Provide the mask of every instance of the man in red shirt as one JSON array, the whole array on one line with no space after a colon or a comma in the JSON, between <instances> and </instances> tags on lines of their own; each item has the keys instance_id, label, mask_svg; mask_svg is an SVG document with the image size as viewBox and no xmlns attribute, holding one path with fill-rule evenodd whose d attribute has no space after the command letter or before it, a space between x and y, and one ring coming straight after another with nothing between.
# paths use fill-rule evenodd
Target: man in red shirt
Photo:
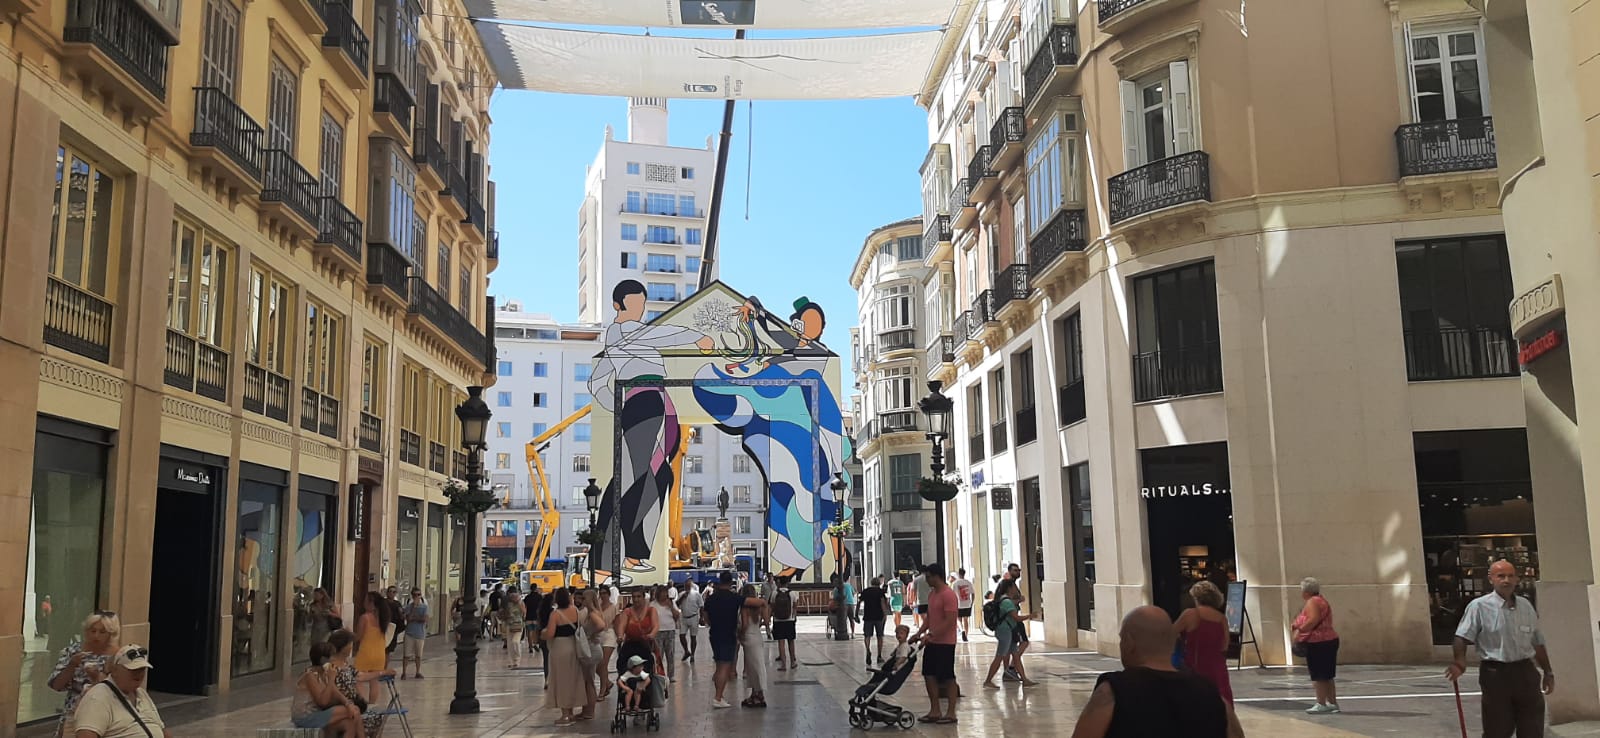
<instances>
[{"instance_id":1,"label":"man in red shirt","mask_svg":"<svg viewBox=\"0 0 1600 738\"><path fill-rule=\"evenodd\" d=\"M930 712L918 719L925 723L953 724L957 721L955 715L959 691L955 676L955 657L958 629L958 597L948 584L944 567L939 562L926 566L925 576L929 592L924 596L929 608L920 629L909 641L915 643L925 638L926 643L922 656L922 672L930 702ZM947 709L940 713L941 694L947 704Z\"/></svg>"}]
</instances>

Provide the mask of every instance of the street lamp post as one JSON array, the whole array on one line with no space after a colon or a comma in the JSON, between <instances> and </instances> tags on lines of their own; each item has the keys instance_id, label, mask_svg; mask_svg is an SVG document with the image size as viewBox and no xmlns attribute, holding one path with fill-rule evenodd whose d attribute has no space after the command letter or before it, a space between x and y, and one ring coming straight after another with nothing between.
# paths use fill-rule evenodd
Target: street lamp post
<instances>
[{"instance_id":1,"label":"street lamp post","mask_svg":"<svg viewBox=\"0 0 1600 738\"><path fill-rule=\"evenodd\" d=\"M929 428L925 438L932 444L930 464L933 480L942 480L944 472L944 442L949 436L953 402L941 392L943 382L935 380L928 382L930 393L919 402L919 407L928 419ZM923 498L935 503L936 521L936 559L942 561L945 554L945 543L944 504L953 498L953 494L932 494L924 489Z\"/></svg>"},{"instance_id":2,"label":"street lamp post","mask_svg":"<svg viewBox=\"0 0 1600 738\"><path fill-rule=\"evenodd\" d=\"M589 537L591 542L586 556L588 567L588 583L591 588L596 587L595 578L595 560L596 546L594 537L602 491L596 484L596 478L588 478L588 484L583 491L585 502L589 516Z\"/></svg>"},{"instance_id":3,"label":"street lamp post","mask_svg":"<svg viewBox=\"0 0 1600 738\"><path fill-rule=\"evenodd\" d=\"M476 593L478 582L481 553L477 545L478 515L489 509L495 502L493 494L482 488L482 460L487 424L493 413L482 398L483 386L467 387L469 397L455 410L462 429L462 445L469 455L465 476L465 489L451 486L449 513L465 519L466 536L464 551L467 561L461 601L460 623L457 629L456 656L456 691L449 708L450 714L474 714L480 711L475 685L478 644Z\"/></svg>"},{"instance_id":4,"label":"street lamp post","mask_svg":"<svg viewBox=\"0 0 1600 738\"><path fill-rule=\"evenodd\" d=\"M845 510L849 494L849 485L844 481L842 472L835 472L835 479L830 486L834 496L836 513L833 531L835 542L836 567L835 572L836 579L834 596L839 604L833 615L834 619L833 627L835 640L849 640L847 625L847 616L844 610L844 599L843 592L847 578L844 563L845 531Z\"/></svg>"}]
</instances>

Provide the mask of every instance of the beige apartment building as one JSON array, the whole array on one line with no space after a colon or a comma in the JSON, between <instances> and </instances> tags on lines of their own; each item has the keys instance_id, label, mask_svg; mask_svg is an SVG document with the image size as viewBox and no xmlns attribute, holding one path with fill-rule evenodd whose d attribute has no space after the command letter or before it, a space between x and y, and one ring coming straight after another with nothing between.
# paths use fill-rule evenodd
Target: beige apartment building
<instances>
[{"instance_id":1,"label":"beige apartment building","mask_svg":"<svg viewBox=\"0 0 1600 738\"><path fill-rule=\"evenodd\" d=\"M485 159L493 76L459 2L434 0L426 9L408 0L193 0L4 0L0 5L0 284L0 356L6 371L0 402L10 422L0 433L0 461L15 471L0 488L0 669L0 730L53 717L63 698L44 684L59 654L95 609L119 613L122 642L148 645L161 667L150 676L152 690L207 695L251 683L287 679L307 657L315 587L328 591L347 625L367 589L420 586L440 612L462 585L461 530L446 519L443 485L465 467L454 410L468 385L493 382L493 301L485 291L498 257Z\"/></svg>"},{"instance_id":2,"label":"beige apartment building","mask_svg":"<svg viewBox=\"0 0 1600 738\"><path fill-rule=\"evenodd\" d=\"M923 171L930 309L928 344L952 340L950 360L928 364L928 378L944 380L956 407L953 446L962 493L946 510L946 560L986 576L1022 563L1026 604L1051 642L1116 653L1116 623L1129 608L1151 602L1178 613L1193 582L1244 583L1245 663L1289 661L1288 625L1301 607L1300 580L1314 575L1337 610L1345 662L1418 662L1443 654L1463 603L1485 590L1484 569L1492 558L1509 557L1523 568L1530 595L1541 578L1545 501L1534 497L1517 345L1506 308L1514 292L1497 192L1494 116L1482 13L1462 0L1228 2L1223 0L996 0L977 4L942 49L919 101L929 110L930 163Z\"/></svg>"}]
</instances>

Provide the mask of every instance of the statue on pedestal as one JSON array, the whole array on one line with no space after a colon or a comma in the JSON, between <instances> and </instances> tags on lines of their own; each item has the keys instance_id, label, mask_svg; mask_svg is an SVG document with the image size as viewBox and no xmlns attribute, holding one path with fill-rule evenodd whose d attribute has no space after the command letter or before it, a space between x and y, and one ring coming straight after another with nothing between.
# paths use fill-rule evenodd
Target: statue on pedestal
<instances>
[{"instance_id":1,"label":"statue on pedestal","mask_svg":"<svg viewBox=\"0 0 1600 738\"><path fill-rule=\"evenodd\" d=\"M719 514L719 519L727 519L727 511L730 504L730 497L726 487L721 487L718 494L717 501L717 506Z\"/></svg>"}]
</instances>

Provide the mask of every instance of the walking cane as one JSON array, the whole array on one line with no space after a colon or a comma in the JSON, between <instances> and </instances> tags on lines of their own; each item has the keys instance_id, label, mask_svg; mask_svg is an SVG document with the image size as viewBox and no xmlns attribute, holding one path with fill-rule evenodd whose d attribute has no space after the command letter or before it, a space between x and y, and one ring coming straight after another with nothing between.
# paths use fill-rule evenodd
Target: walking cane
<instances>
[{"instance_id":1,"label":"walking cane","mask_svg":"<svg viewBox=\"0 0 1600 738\"><path fill-rule=\"evenodd\" d=\"M1462 738L1468 738L1468 734L1464 714L1458 682L1455 680L1451 680L1454 691L1455 701L1457 709Z\"/></svg>"}]
</instances>

